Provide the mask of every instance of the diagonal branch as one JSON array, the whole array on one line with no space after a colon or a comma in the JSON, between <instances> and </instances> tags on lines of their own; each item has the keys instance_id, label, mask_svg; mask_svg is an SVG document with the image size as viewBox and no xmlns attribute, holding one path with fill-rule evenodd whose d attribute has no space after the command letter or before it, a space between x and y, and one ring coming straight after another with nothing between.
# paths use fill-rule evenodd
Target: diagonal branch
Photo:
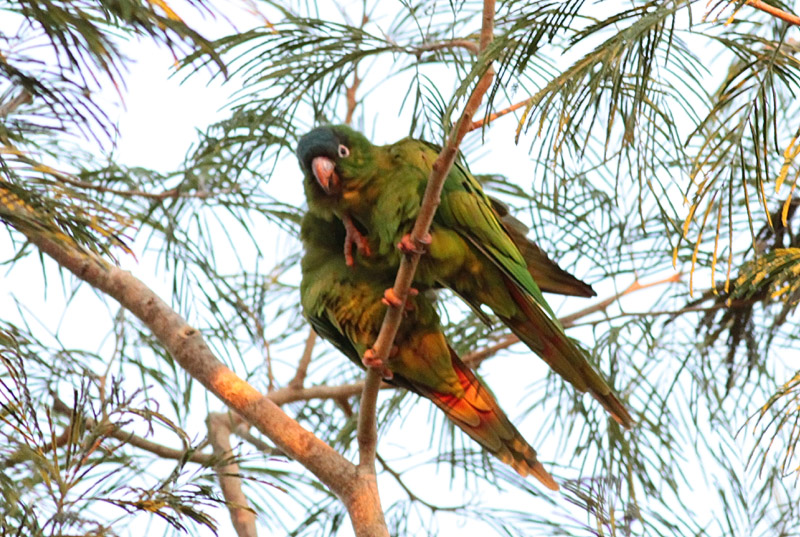
<instances>
[{"instance_id":1,"label":"diagonal branch","mask_svg":"<svg viewBox=\"0 0 800 537\"><path fill-rule=\"evenodd\" d=\"M755 8L793 25L800 25L800 17L791 13L789 13L760 0L749 0L745 3Z\"/></svg>"},{"instance_id":2,"label":"diagonal branch","mask_svg":"<svg viewBox=\"0 0 800 537\"><path fill-rule=\"evenodd\" d=\"M490 114L487 118L482 118L471 123L470 130L474 130L480 128L489 123L501 117L528 105L535 97L530 97L497 112Z\"/></svg>"},{"instance_id":3,"label":"diagonal branch","mask_svg":"<svg viewBox=\"0 0 800 537\"><path fill-rule=\"evenodd\" d=\"M433 164L417 219L411 234L411 239L416 244L422 244L422 239L427 236L440 199L440 195L446 178L456 158L459 145L471 126L471 119L477 110L494 77L493 69L489 66L474 88L456 125L451 131L446 144ZM385 363L388 357L402 319L403 305L406 301L420 257L417 252L404 257L399 267L393 290L401 306L388 308L379 334L373 347L374 357L378 363ZM480 50L484 51L492 41L494 29L495 0L484 0L480 46ZM371 368L367 374L366 384L371 390L366 389L362 395L361 413L365 408L365 403L371 403L363 396L368 393L374 399L377 395L377 388L380 383L380 370ZM359 437L371 438L376 437L374 418L369 424L364 420L359 420ZM369 464L374 472L374 455L375 451L374 446L369 453L373 459L368 461L362 456L359 467ZM361 431L361 426L372 428L371 432Z\"/></svg>"}]
</instances>

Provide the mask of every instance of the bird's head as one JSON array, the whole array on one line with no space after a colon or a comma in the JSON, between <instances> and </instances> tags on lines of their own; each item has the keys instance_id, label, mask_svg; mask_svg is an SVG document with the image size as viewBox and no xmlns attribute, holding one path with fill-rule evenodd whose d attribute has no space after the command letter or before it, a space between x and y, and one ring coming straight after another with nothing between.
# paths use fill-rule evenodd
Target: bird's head
<instances>
[{"instance_id":1,"label":"bird's head","mask_svg":"<svg viewBox=\"0 0 800 537\"><path fill-rule=\"evenodd\" d=\"M340 194L344 183L348 178L357 177L362 170L366 168L371 160L370 155L371 143L360 133L344 125L338 126L323 126L315 128L300 139L296 152L301 167L307 179L315 181L318 186L326 196L336 196Z\"/></svg>"}]
</instances>

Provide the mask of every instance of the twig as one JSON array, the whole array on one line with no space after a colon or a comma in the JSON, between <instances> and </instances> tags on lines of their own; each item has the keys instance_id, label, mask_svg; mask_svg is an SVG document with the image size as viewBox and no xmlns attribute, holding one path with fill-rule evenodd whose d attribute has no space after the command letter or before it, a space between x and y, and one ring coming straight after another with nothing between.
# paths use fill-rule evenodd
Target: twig
<instances>
[{"instance_id":1,"label":"twig","mask_svg":"<svg viewBox=\"0 0 800 537\"><path fill-rule=\"evenodd\" d=\"M800 17L782 10L766 3L760 0L748 0L746 4L791 24L800 26Z\"/></svg>"},{"instance_id":2,"label":"twig","mask_svg":"<svg viewBox=\"0 0 800 537\"><path fill-rule=\"evenodd\" d=\"M242 439L250 444L258 450L271 457L286 457L286 454L277 448L255 436L249 431L249 423L243 422L236 427L234 433Z\"/></svg>"},{"instance_id":3,"label":"twig","mask_svg":"<svg viewBox=\"0 0 800 537\"><path fill-rule=\"evenodd\" d=\"M149 192L138 190L123 190L102 186L76 179L72 176L49 166L44 165L25 155L20 151L15 150L14 153L17 159L33 167L38 171L54 177L59 181L79 188L128 197L140 197L158 200L182 198L207 199L223 194L239 193L239 187L214 191L181 192L177 187L161 192Z\"/></svg>"},{"instance_id":4,"label":"twig","mask_svg":"<svg viewBox=\"0 0 800 537\"><path fill-rule=\"evenodd\" d=\"M346 88L346 98L347 110L344 124L351 125L353 116L357 105L356 93L361 81L358 76L357 67L357 62L353 69L353 81L351 85Z\"/></svg>"},{"instance_id":5,"label":"twig","mask_svg":"<svg viewBox=\"0 0 800 537\"><path fill-rule=\"evenodd\" d=\"M420 55L422 52L435 51L454 48L463 48L475 55L479 55L480 49L479 44L474 41L467 39L455 39L447 41L419 45L413 49L416 55Z\"/></svg>"},{"instance_id":6,"label":"twig","mask_svg":"<svg viewBox=\"0 0 800 537\"><path fill-rule=\"evenodd\" d=\"M233 459L233 454L230 439L233 424L228 413L209 413L206 423L208 430L208 436L216 457L225 463L217 464L214 469L216 473L222 493L228 507L232 523L238 537L257 537L255 512L250 507L247 499L242 490L242 482L239 466Z\"/></svg>"},{"instance_id":7,"label":"twig","mask_svg":"<svg viewBox=\"0 0 800 537\"><path fill-rule=\"evenodd\" d=\"M529 97L529 98L514 104L500 111L493 113L487 117L471 122L470 131L477 129L503 116L528 105L535 97Z\"/></svg>"},{"instance_id":8,"label":"twig","mask_svg":"<svg viewBox=\"0 0 800 537\"><path fill-rule=\"evenodd\" d=\"M419 213L411 234L411 240L418 245L424 244L422 239L427 236L430 226L439 203L442 187L457 155L459 144L469 129L472 117L478 108L493 79L493 69L489 66L476 85L471 94L456 126L451 132L446 144L433 164L428 180ZM420 257L418 252L403 257L392 289L401 306L388 308L378 336L373 347L375 361L386 363L402 319L403 311L413 279ZM480 50L485 50L493 38L495 6L494 0L484 0L480 46ZM379 384L379 372L371 369L367 376L367 386L373 389L376 397ZM369 423L365 420L359 419L359 437L372 438L377 433L360 430L362 426L375 429L374 419ZM362 456L359 463L360 467L368 463L374 467L374 460L368 461ZM362 393L362 411L365 402ZM374 454L374 447L368 452ZM373 391L365 388L365 393Z\"/></svg>"},{"instance_id":9,"label":"twig","mask_svg":"<svg viewBox=\"0 0 800 537\"><path fill-rule=\"evenodd\" d=\"M202 199L206 199L223 194L228 194L240 192L238 188L223 189L211 192L207 191L183 192L176 188L160 192L147 192L139 190L128 190L116 189L102 186L75 179L66 174L52 169L47 172L54 176L60 181L80 188L92 190L99 192L115 194L126 197L140 197L158 200L182 198Z\"/></svg>"},{"instance_id":10,"label":"twig","mask_svg":"<svg viewBox=\"0 0 800 537\"><path fill-rule=\"evenodd\" d=\"M596 304L562 318L560 320L562 324L565 328L573 326L577 320L597 312L606 310L609 306L623 297L634 292L667 283L676 283L680 281L682 273L676 273L666 278L645 284L640 283L638 279L633 282L629 287L617 294Z\"/></svg>"},{"instance_id":11,"label":"twig","mask_svg":"<svg viewBox=\"0 0 800 537\"><path fill-rule=\"evenodd\" d=\"M310 363L317 335L315 331L311 328L307 337L303 353L300 360L295 374L291 381L288 384L288 388L295 390L303 389L303 384L306 377L308 368Z\"/></svg>"},{"instance_id":12,"label":"twig","mask_svg":"<svg viewBox=\"0 0 800 537\"><path fill-rule=\"evenodd\" d=\"M432 504L424 500L415 494L405 483L402 479L401 475L390 467L380 455L376 453L376 458L386 472L392 476L398 484L406 493L412 502L418 502L427 507L432 511L442 511L455 512L463 508L465 506L443 507Z\"/></svg>"},{"instance_id":13,"label":"twig","mask_svg":"<svg viewBox=\"0 0 800 537\"><path fill-rule=\"evenodd\" d=\"M336 399L345 398L362 394L366 382L359 382L355 383L335 386L328 386L322 385L296 389L290 387L278 389L268 394L268 398L276 404L280 406L291 402L304 401L315 399ZM392 384L380 383L380 389L388 389L393 388Z\"/></svg>"},{"instance_id":14,"label":"twig","mask_svg":"<svg viewBox=\"0 0 800 537\"><path fill-rule=\"evenodd\" d=\"M347 108L345 120L345 124L351 125L353 116L358 103L357 104L356 94L361 81L358 75L358 60L355 60L353 67L353 80L352 85L346 88L346 102ZM369 20L369 17L366 12L366 1L364 1L363 10L360 27L363 31L364 27Z\"/></svg>"},{"instance_id":15,"label":"twig","mask_svg":"<svg viewBox=\"0 0 800 537\"><path fill-rule=\"evenodd\" d=\"M126 431L115 424L109 422L108 427L104 427L104 435L119 440L124 443L152 453L164 459L185 460L207 466L215 465L216 457L196 451L186 458L187 449L181 449L171 448ZM53 412L69 416L73 413L73 408L54 395ZM81 419L84 429L93 429L97 425L95 419L84 415Z\"/></svg>"},{"instance_id":16,"label":"twig","mask_svg":"<svg viewBox=\"0 0 800 537\"><path fill-rule=\"evenodd\" d=\"M16 110L20 106L32 102L32 96L28 91L23 89L17 96L0 105L0 119L5 119L8 115Z\"/></svg>"},{"instance_id":17,"label":"twig","mask_svg":"<svg viewBox=\"0 0 800 537\"><path fill-rule=\"evenodd\" d=\"M628 317L645 317L668 316L676 316L688 313L703 312L709 312L724 309L737 309L751 306L762 299L757 298L734 300L729 303L722 302L708 306L691 306L682 308L675 310L652 310L641 312L623 312L613 316L609 316L601 320L593 321L582 323L577 323L573 326L580 326L595 325L600 323Z\"/></svg>"},{"instance_id":18,"label":"twig","mask_svg":"<svg viewBox=\"0 0 800 537\"><path fill-rule=\"evenodd\" d=\"M496 343L482 349L468 353L462 357L462 361L470 368L475 369L485 360L494 355L501 350L503 350L519 342L519 338L513 334L508 334L502 338Z\"/></svg>"}]
</instances>

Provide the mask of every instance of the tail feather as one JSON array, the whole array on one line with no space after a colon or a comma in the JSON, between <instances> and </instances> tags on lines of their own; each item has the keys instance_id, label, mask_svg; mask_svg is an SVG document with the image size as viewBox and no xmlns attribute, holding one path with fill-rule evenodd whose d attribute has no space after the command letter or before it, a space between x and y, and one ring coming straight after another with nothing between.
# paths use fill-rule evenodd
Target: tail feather
<instances>
[{"instance_id":1,"label":"tail feather","mask_svg":"<svg viewBox=\"0 0 800 537\"><path fill-rule=\"evenodd\" d=\"M452 421L497 458L509 465L524 477L532 475L551 490L559 490L558 484L537 459L536 451L529 445L501 409L491 393L461 361L452 349L450 349L453 368L457 375L464 391L460 396L416 388L443 410Z\"/></svg>"},{"instance_id":2,"label":"tail feather","mask_svg":"<svg viewBox=\"0 0 800 537\"><path fill-rule=\"evenodd\" d=\"M575 386L579 391L591 393L618 423L629 429L635 423L631 415L615 394L613 390L587 360L585 355L564 333L558 324L530 297L510 281L506 280L507 287L521 311L522 315L511 318L502 318L503 322L527 345L543 359L558 374Z\"/></svg>"}]
</instances>

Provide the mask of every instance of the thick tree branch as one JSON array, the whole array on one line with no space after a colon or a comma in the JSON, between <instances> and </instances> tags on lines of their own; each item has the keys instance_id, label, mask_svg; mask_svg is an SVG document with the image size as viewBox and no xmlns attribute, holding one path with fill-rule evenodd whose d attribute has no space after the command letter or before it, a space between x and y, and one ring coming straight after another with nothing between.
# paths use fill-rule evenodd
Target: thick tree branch
<instances>
[{"instance_id":1,"label":"thick tree branch","mask_svg":"<svg viewBox=\"0 0 800 537\"><path fill-rule=\"evenodd\" d=\"M347 508L357 537L388 535L374 480L360 479L354 465L287 415L273 402L235 374L215 357L199 333L145 285L131 274L107 263L99 257L62 246L35 231L27 230L26 235L31 242L60 265L105 294L109 295L139 318L186 371L228 406L255 426L289 456L301 463L341 499Z\"/></svg>"},{"instance_id":2,"label":"thick tree branch","mask_svg":"<svg viewBox=\"0 0 800 537\"><path fill-rule=\"evenodd\" d=\"M231 516L231 520L238 537L257 537L255 512L250 507L241 485L242 481L238 464L232 460L233 454L230 439L233 427L231 416L227 413L209 413L206 421L209 440L220 463L214 467L220 486ZM222 461L227 461L223 465Z\"/></svg>"}]
</instances>

